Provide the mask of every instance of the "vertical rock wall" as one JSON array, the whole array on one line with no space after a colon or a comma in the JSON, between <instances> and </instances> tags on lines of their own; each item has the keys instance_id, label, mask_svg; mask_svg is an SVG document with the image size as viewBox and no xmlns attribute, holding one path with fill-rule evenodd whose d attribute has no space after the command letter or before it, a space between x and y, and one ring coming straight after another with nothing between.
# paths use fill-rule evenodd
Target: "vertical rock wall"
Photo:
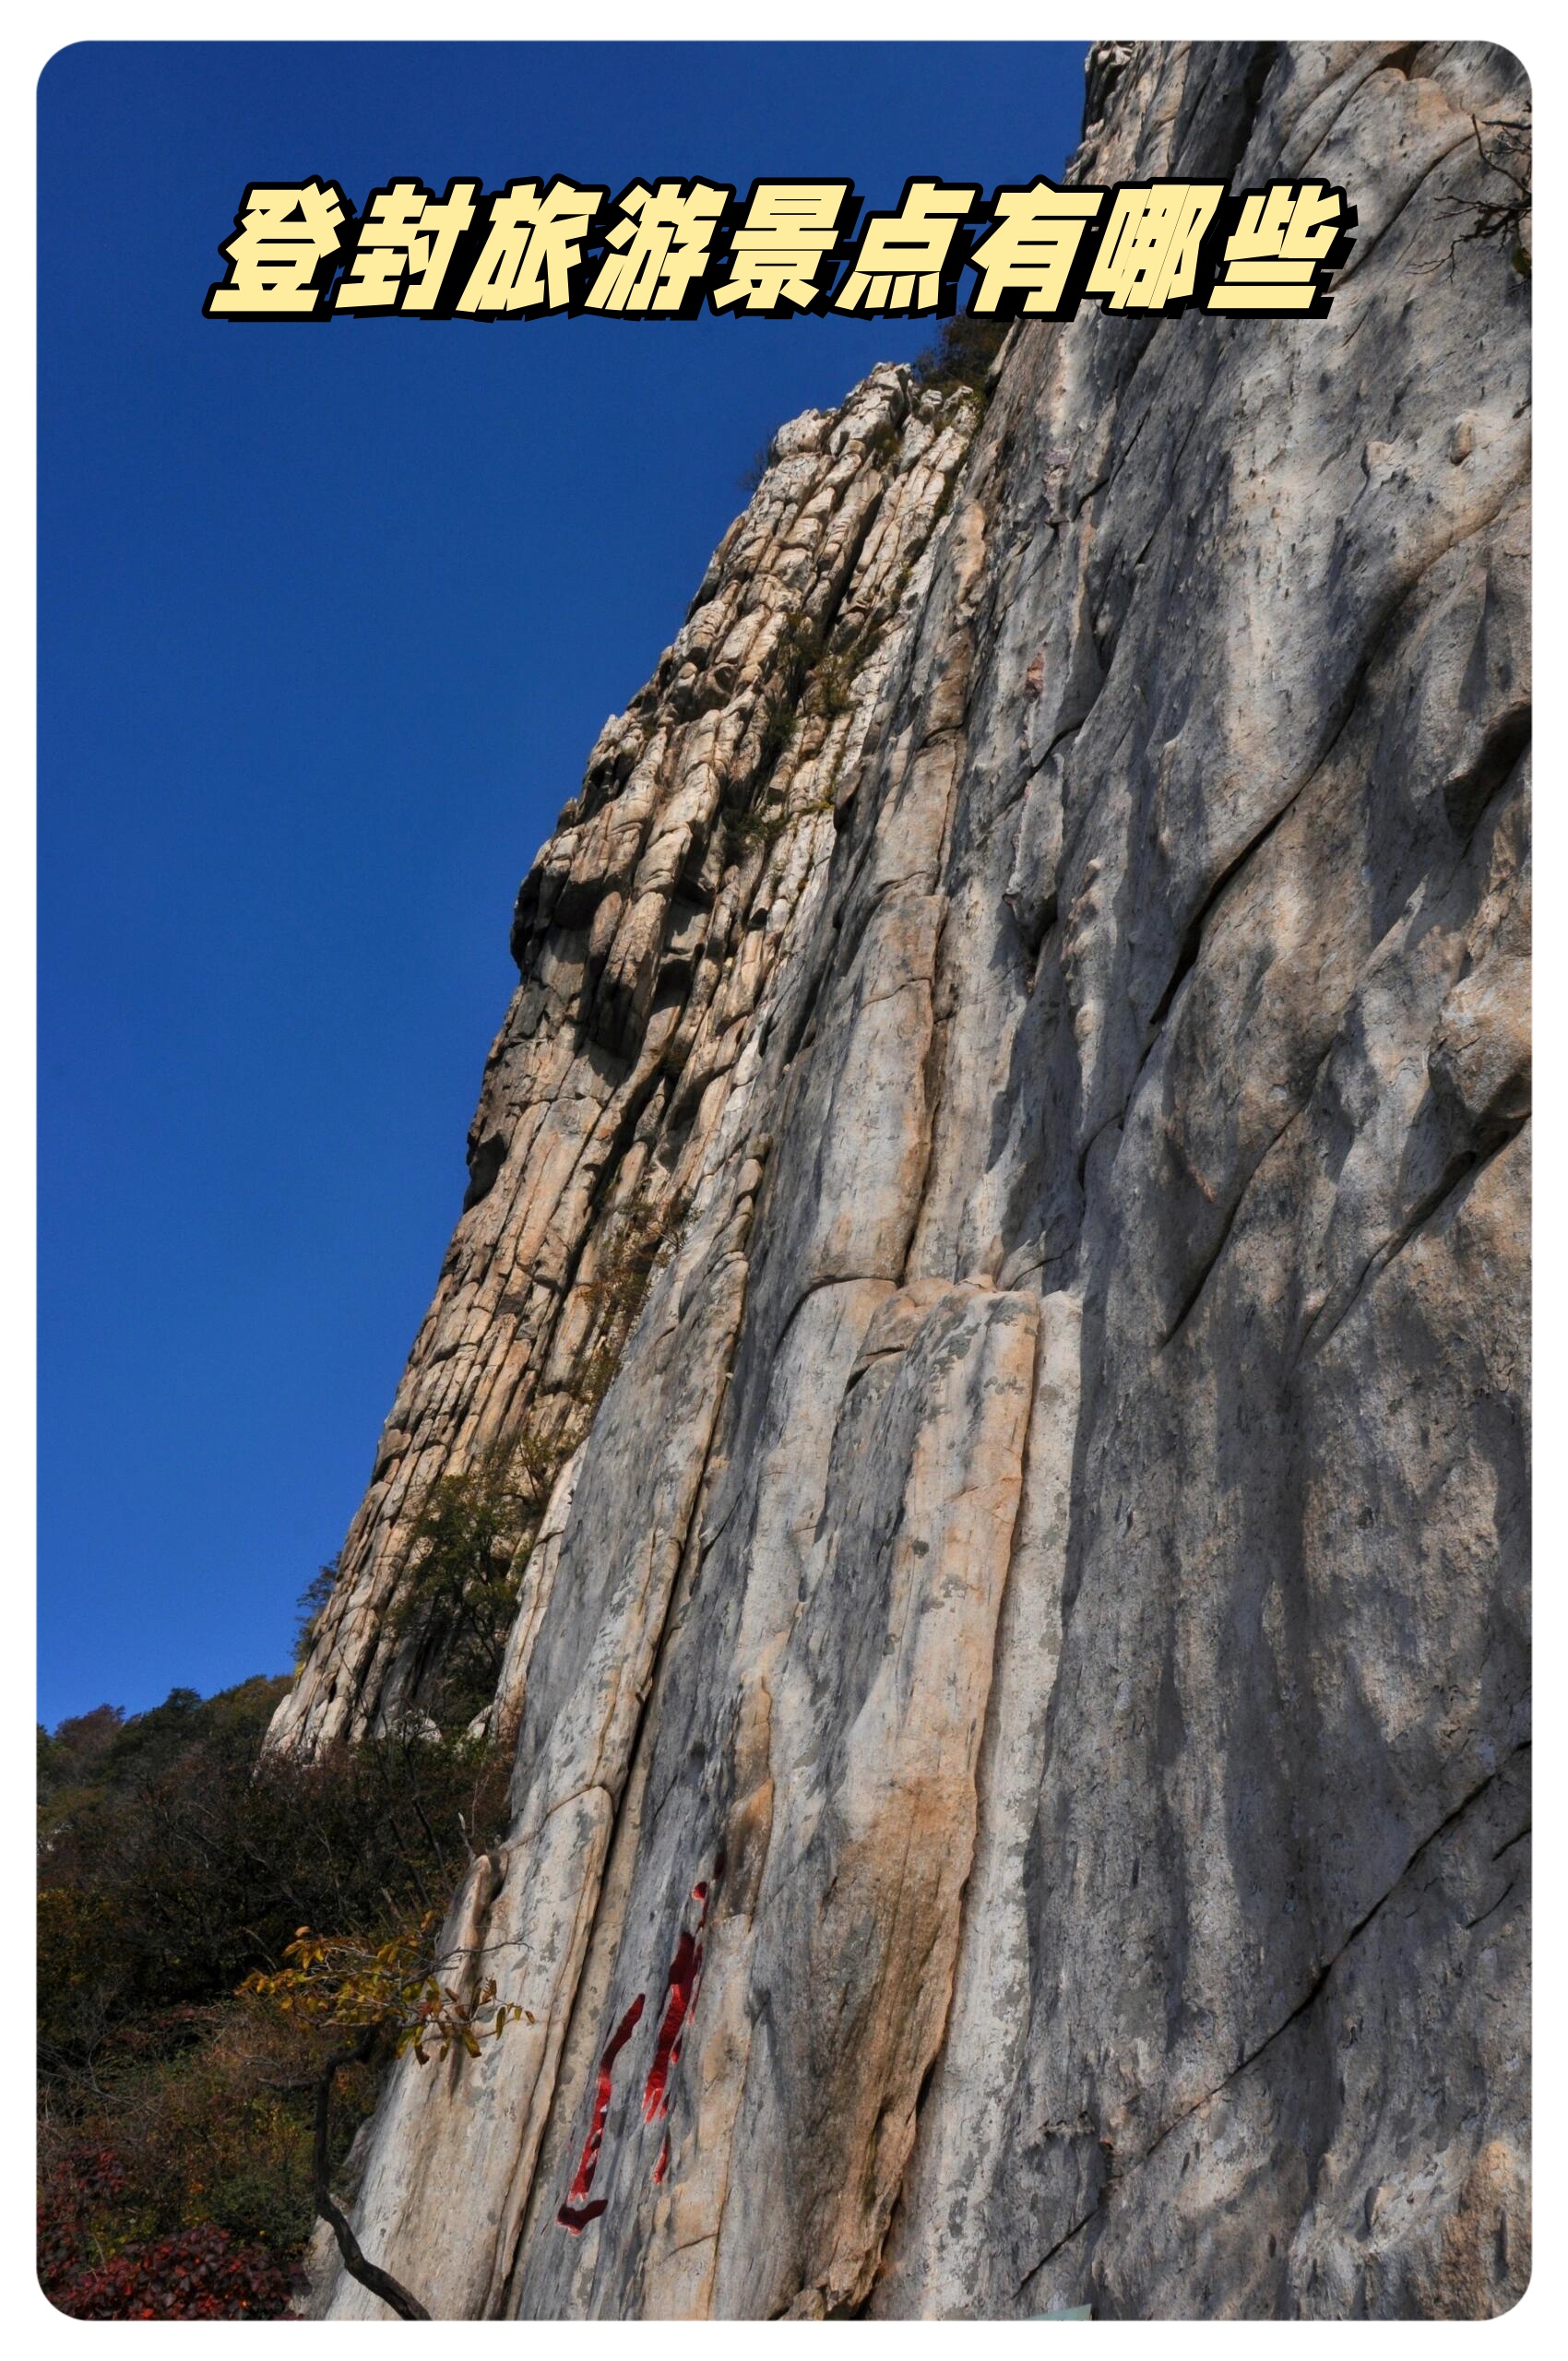
<instances>
[{"instance_id":1,"label":"vertical rock wall","mask_svg":"<svg viewBox=\"0 0 1568 2361\"><path fill-rule=\"evenodd\" d=\"M308 1750L418 1702L420 1667L388 1619L424 1486L522 1438L555 1477L492 1720L517 1753L512 1831L459 1897L454 1931L532 2016L477 2060L398 2070L377 2120L355 2210L362 2243L440 2314L466 2317L1030 2316L1087 2301L1099 2316L1481 2316L1506 2308L1527 2276L1526 1169L1528 289L1496 244L1460 235L1495 188L1473 126L1528 109L1521 69L1485 45L1102 46L1091 54L1081 179L1325 177L1348 185L1360 221L1326 322L1080 320L1015 330L986 404L878 368L838 411L793 422L649 686L606 731L517 904L519 988L485 1073L465 1210L386 1428L334 1598L273 1738ZM361 2288L327 2272L317 2308L380 2317ZM659 1240L647 1291L619 1286L632 1241Z\"/></svg>"}]
</instances>

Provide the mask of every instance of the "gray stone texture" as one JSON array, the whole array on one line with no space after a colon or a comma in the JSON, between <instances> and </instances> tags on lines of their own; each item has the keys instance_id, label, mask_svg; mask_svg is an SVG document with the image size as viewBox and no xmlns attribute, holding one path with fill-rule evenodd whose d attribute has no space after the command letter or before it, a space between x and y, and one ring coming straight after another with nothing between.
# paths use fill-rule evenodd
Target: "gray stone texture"
<instances>
[{"instance_id":1,"label":"gray stone texture","mask_svg":"<svg viewBox=\"0 0 1568 2361\"><path fill-rule=\"evenodd\" d=\"M492 1719L517 1758L512 1833L458 1897L452 1933L533 2014L479 2060L397 2070L370 2139L355 2216L364 2248L447 2317L1029 2317L1086 2303L1101 2318L1488 2317L1527 2280L1528 289L1495 242L1455 240L1494 185L1472 126L1528 108L1516 61L1484 44L1099 45L1076 179L1324 177L1348 186L1360 219L1327 321L1081 316L1015 329L985 404L878 367L843 407L787 426L651 683L605 731L517 902L518 990L491 1055L469 1148L473 1182L344 1553L342 1579L273 1738L304 1751L418 1702L388 1616L423 1487L527 1431L561 1466ZM581 2235L559 2224L611 2036L641 1994ZM603 1278L634 1221L653 1221L664 1248L627 1336ZM700 1966L664 2094L646 2092L683 1940ZM386 2315L324 2265L312 2307L335 2318Z\"/></svg>"}]
</instances>

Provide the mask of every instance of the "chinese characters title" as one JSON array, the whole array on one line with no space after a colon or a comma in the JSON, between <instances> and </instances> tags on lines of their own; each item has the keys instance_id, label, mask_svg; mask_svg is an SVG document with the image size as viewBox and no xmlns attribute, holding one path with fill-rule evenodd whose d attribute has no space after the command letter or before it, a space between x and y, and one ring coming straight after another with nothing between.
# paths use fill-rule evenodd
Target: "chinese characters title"
<instances>
[{"instance_id":1,"label":"chinese characters title","mask_svg":"<svg viewBox=\"0 0 1568 2361\"><path fill-rule=\"evenodd\" d=\"M595 313L624 318L694 318L700 311L778 317L829 312L881 317L951 316L1072 318L1087 298L1113 312L1170 315L1188 309L1269 317L1325 316L1332 302L1326 281L1348 255L1356 216L1342 189L1314 179L1229 192L1223 183L1160 181L1106 188L1056 186L1049 178L993 191L911 176L896 210L866 215L849 180L756 179L746 195L700 178L635 181L617 196L560 177L514 180L486 197L478 180L453 178L441 196L411 177L373 191L360 217L336 183L251 184L225 244L226 276L208 291L206 315L240 321L324 320L349 314L490 320Z\"/></svg>"}]
</instances>

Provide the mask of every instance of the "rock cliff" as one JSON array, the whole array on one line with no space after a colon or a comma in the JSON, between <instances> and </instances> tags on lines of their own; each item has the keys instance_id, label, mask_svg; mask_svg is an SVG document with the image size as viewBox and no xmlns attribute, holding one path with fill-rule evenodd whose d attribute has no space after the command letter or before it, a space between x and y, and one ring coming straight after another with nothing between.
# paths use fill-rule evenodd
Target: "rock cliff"
<instances>
[{"instance_id":1,"label":"rock cliff","mask_svg":"<svg viewBox=\"0 0 1568 2361\"><path fill-rule=\"evenodd\" d=\"M509 1840L469 1875L452 1931L531 2015L475 2060L397 2070L370 2136L355 2210L363 2246L447 2317L940 2316L1478 2317L1507 2308L1527 2278L1526 924L1528 286L1496 242L1463 235L1497 187L1474 128L1528 109L1517 63L1483 44L1103 45L1091 53L1080 179L1324 177L1348 186L1360 223L1327 321L1079 319L1016 328L984 398L877 367L839 409L789 424L650 683L606 730L517 904L517 991L485 1069L465 1208L388 1420L335 1592L272 1742L306 1750L420 1703L421 1655L391 1612L427 1485L509 1445L548 1490L491 1724L517 1753ZM386 2318L359 2286L325 2272L316 2309Z\"/></svg>"}]
</instances>

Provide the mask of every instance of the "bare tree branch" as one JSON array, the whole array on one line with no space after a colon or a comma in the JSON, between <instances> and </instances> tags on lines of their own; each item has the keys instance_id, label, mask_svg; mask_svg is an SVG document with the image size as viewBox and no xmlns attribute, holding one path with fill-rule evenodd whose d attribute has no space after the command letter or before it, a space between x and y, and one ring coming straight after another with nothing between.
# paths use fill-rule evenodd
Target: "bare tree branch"
<instances>
[{"instance_id":1,"label":"bare tree branch","mask_svg":"<svg viewBox=\"0 0 1568 2361\"><path fill-rule=\"evenodd\" d=\"M427 2320L432 2317L402 2284L365 2258L349 2221L331 2194L329 2174L331 2106L338 2072L348 2066L367 2063L374 2046L375 2030L373 2026L353 2047L332 2053L325 2062L316 2084L313 2171L313 2192L316 2213L331 2226L345 2270L403 2319Z\"/></svg>"}]
</instances>

